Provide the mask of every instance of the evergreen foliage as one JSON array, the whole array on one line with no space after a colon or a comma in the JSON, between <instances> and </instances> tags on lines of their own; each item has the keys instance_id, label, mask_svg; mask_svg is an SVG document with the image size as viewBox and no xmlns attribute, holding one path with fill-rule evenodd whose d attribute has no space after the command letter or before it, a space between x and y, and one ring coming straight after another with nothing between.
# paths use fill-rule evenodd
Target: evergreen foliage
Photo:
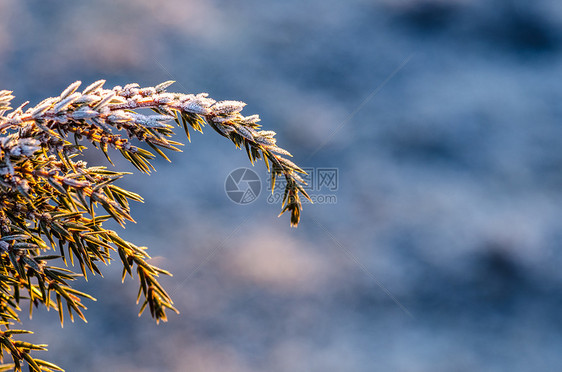
<instances>
[{"instance_id":1,"label":"evergreen foliage","mask_svg":"<svg viewBox=\"0 0 562 372\"><path fill-rule=\"evenodd\" d=\"M169 139L173 134L172 120L184 129L189 139L189 129L201 131L206 124L241 148L245 149L251 162L263 159L271 175L273 185L277 176L285 177L286 185L281 214L290 211L292 227L298 225L301 209L300 194L308 198L298 173L304 173L299 167L283 156L291 156L288 152L276 146L275 132L260 130L259 117L255 115L245 117L240 113L245 103L237 101L215 101L204 93L195 95L165 92L171 81L152 87L141 88L136 83L104 90L104 80L100 80L79 91L80 82L73 83L58 96L45 99L34 107L26 109L28 101L13 111L9 104L14 97L9 90L0 92L0 358L11 357L12 363L0 366L0 371L12 369L19 372L26 362L32 371L62 371L60 367L32 356L34 350L46 350L46 346L17 340L19 334L32 332L13 328L19 322L20 306L28 305L30 317L34 307L42 306L57 311L62 325L65 316L72 320L75 315L85 321L83 298L94 300L91 296L73 288L71 283L79 277L100 274L99 263L108 264L116 254L123 265L123 277L136 275L139 281L138 302L142 302L139 315L148 307L151 315L157 322L166 320L166 310L177 312L170 297L158 281L159 274L170 275L167 271L149 264L146 249L124 240L114 231L103 228L103 223L112 219L123 225L132 220L128 201L142 201L141 196L114 184L127 173L90 165L79 159L87 141L102 151L111 163L109 152L116 149L141 172L150 173L154 168L150 162L157 154L168 160L163 150L177 151L180 143ZM145 143L152 151L133 145L132 141ZM138 113L142 109L152 109L152 114ZM80 267L79 272L71 271L75 264Z\"/></svg>"}]
</instances>

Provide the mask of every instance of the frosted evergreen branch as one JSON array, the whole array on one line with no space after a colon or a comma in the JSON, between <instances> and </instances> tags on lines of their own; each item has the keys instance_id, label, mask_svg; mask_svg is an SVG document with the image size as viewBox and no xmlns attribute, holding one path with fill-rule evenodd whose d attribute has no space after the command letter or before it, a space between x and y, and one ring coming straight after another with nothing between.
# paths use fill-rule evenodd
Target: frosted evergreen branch
<instances>
[{"instance_id":1,"label":"frosted evergreen branch","mask_svg":"<svg viewBox=\"0 0 562 372\"><path fill-rule=\"evenodd\" d=\"M297 226L302 206L299 193L309 198L302 186L303 182L297 173L304 173L299 167L282 156L291 156L289 152L276 146L275 131L259 131L259 115L244 116L240 113L246 104L239 101L215 101L205 93L197 94L166 93L165 89L174 82L169 81L154 87L141 88L136 84L129 84L124 87L118 86L110 90L103 88L104 81L100 80L85 88L82 93L77 92L80 82L73 83L57 97L47 99L24 112L19 108L0 120L0 132L10 128L18 128L23 135L40 141L43 148L56 152L65 147L65 138L72 133L76 138L76 143L83 138L99 146L106 156L108 147L117 149L140 170L147 173L153 168L149 161L155 154L131 145L130 139L134 138L146 143L159 154L167 158L159 148L177 151L179 143L168 139L173 134L172 127L166 123L172 119L184 127L189 139L189 127L199 131L207 123L220 134L230 139L236 146L245 148L252 163L257 159L263 158L273 178L282 175L287 180L282 212L291 211L291 225ZM134 111L148 107L160 115L142 115ZM116 133L123 130L127 138ZM12 97L7 91L4 97Z\"/></svg>"},{"instance_id":2,"label":"frosted evergreen branch","mask_svg":"<svg viewBox=\"0 0 562 372\"><path fill-rule=\"evenodd\" d=\"M171 81L152 87L141 88L136 83L104 90L104 81L100 79L79 92L80 82L73 83L58 96L48 98L30 108L28 101L15 109L11 108L12 92L0 90L0 362L5 354L11 356L13 364L0 367L20 371L24 362L34 371L59 371L59 367L31 356L31 352L45 350L45 345L37 345L13 339L13 335L29 332L12 328L19 320L20 304L28 301L30 317L34 307L42 305L57 312L63 325L65 308L69 319L76 315L85 321L83 299L96 300L89 295L72 288L71 283L79 277L100 274L99 264L109 264L115 251L123 266L123 277L137 275L139 282L138 302L142 302L139 315L147 308L156 321L166 321L166 309L177 312L170 297L158 281L159 275L172 275L166 271L148 263L147 249L121 239L116 232L102 227L111 218L123 226L127 220L131 221L129 200L142 202L142 197L113 184L127 173L113 171L100 166L90 167L84 161L75 159L85 148L81 143L89 142L102 151L110 162L109 148L116 150L142 172L150 173L154 168L150 161L157 155L132 143L132 139L146 144L157 154L167 159L163 149L178 151L180 143L169 139L174 134L171 120L183 127L189 140L189 128L199 131L207 124L238 147L245 149L251 162L262 158L271 174L273 188L277 176L284 176L287 182L281 212L290 211L292 227L298 224L302 207L299 194L309 198L303 188L302 169L286 158L290 153L276 145L275 132L260 130L258 115L244 116L240 113L246 104L239 101L215 101L203 93L197 95L165 92ZM81 268L78 274L70 269L75 264ZM153 114L140 113L141 109L151 109ZM53 265L58 261L64 265Z\"/></svg>"}]
</instances>

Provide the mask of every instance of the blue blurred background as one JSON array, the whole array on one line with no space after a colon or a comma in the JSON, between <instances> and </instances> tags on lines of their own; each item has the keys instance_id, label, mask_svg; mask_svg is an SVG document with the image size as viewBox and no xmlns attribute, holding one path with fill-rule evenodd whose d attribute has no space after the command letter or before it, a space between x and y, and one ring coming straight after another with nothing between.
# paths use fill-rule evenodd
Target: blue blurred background
<instances>
[{"instance_id":1,"label":"blue blurred background","mask_svg":"<svg viewBox=\"0 0 562 372\"><path fill-rule=\"evenodd\" d=\"M0 88L15 91L17 104L59 94L70 82L107 79L107 87L135 82L147 87L171 79L178 81L170 90L188 93L208 92L214 98L247 101L246 114L259 113L265 129L277 131L280 145L292 152L299 166L338 169L336 202L305 205L301 226L291 230L287 215L276 218L281 206L268 203L266 190L250 205L236 205L224 193L224 180L232 170L249 165L245 154L208 128L205 135L195 134L182 153L171 154L172 164L159 160L155 175L129 175L120 185L143 195L147 202L133 206L137 222L120 231L125 239L149 247L155 263L173 272L175 277L162 279L182 314L157 327L147 314L137 319L136 281L129 279L121 285L119 263L105 269L105 277L77 284L100 300L88 303L87 323L68 323L61 330L56 313L39 312L23 325L37 330L33 340L50 344L47 358L71 371L444 371L558 371L562 365L562 89L562 4L554 0L426 0L270 1L180 0L28 1L6 0L0 2ZM100 155L89 156L90 163L107 163ZM254 169L265 180L265 166L259 163ZM179 130L177 140L188 142Z\"/></svg>"}]
</instances>

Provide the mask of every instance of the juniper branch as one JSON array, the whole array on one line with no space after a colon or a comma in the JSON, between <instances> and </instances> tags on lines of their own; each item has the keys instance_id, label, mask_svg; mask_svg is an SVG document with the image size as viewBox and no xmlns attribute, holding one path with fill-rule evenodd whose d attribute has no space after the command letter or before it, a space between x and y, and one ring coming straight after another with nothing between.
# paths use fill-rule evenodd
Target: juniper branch
<instances>
[{"instance_id":1,"label":"juniper branch","mask_svg":"<svg viewBox=\"0 0 562 372\"><path fill-rule=\"evenodd\" d=\"M132 143L132 139L145 143L157 154L169 160L163 150L179 151L180 143L169 139L173 134L172 120L183 127L189 140L189 128L200 132L206 124L240 148L244 148L252 164L262 158L271 174L273 187L277 176L286 177L286 185L281 214L290 210L292 227L298 224L302 207L300 196L308 197L299 174L305 172L285 157L291 154L276 146L275 132L260 130L258 115L243 116L241 112L246 103L235 101L215 101L203 93L198 95L165 92L173 82L169 81L154 87L141 88L136 83L104 90L104 80L99 80L79 92L80 82L73 83L57 97L48 98L24 111L29 101L8 113L13 95L8 90L0 92L0 330L0 359L5 351L12 356L14 370L19 371L24 360L34 371L61 370L57 366L30 356L31 350L44 350L46 345L36 345L11 339L14 334L24 333L11 328L19 319L21 300L29 301L30 317L34 306L43 305L58 312L62 325L64 306L71 320L75 314L85 321L83 298L96 300L87 294L73 289L69 283L80 276L100 274L98 263L109 264L112 252L117 252L123 267L123 278L136 272L140 283L138 301L143 300L139 315L148 307L156 321L166 321L166 309L177 312L170 297L158 281L158 276L171 274L148 263L147 249L121 239L116 232L102 227L105 221L113 219L123 226L126 220L133 221L130 214L129 201L143 201L139 195L116 186L114 182L128 174L98 166L90 167L82 160L74 160L86 148L80 143L89 142L102 151L110 162L109 149L117 150L141 172L150 173L154 168L150 162L157 155ZM80 273L76 273L66 267L76 264L80 265ZM147 115L139 113L140 109L152 109L156 114ZM50 265L60 259L64 266Z\"/></svg>"}]
</instances>

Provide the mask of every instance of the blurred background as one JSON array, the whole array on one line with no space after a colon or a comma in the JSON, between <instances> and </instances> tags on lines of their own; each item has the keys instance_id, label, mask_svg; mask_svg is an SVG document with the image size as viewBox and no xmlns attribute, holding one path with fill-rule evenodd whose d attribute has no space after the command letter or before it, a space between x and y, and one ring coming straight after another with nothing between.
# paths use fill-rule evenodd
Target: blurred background
<instances>
[{"instance_id":1,"label":"blurred background","mask_svg":"<svg viewBox=\"0 0 562 372\"><path fill-rule=\"evenodd\" d=\"M300 227L291 230L288 215L276 218L281 205L268 202L266 184L257 200L244 206L233 203L223 189L229 172L250 165L244 153L209 129L193 136L190 144L178 129L177 140L187 143L182 153L171 154L172 164L158 159L155 175L131 174L119 184L144 196L146 203L133 205L137 222L118 232L129 241L150 247L154 262L174 273L174 277L162 279L181 313L158 327L147 314L137 318L136 281L129 279L121 285L119 263L105 268L104 277L77 284L99 300L87 303L87 323L67 323L61 330L56 313L40 311L23 325L37 331L32 340L49 344L49 352L40 356L73 371L460 371L558 371L562 365L562 88L562 3L554 0L358 0L336 1L179 0L28 1L0 1L0 88L14 90L17 104L56 95L76 79L88 84L103 77L108 87L135 82L148 87L170 79L178 81L168 90L189 93L208 92L212 98L247 101L244 114L260 113L264 129L277 131L280 145L293 153L295 162L304 167L336 170L337 187L310 190L312 195L331 196L331 201L305 206ZM91 155L88 162L108 164L101 155ZM265 165L252 168L266 181ZM132 170L124 161L118 161L118 167Z\"/></svg>"}]
</instances>

